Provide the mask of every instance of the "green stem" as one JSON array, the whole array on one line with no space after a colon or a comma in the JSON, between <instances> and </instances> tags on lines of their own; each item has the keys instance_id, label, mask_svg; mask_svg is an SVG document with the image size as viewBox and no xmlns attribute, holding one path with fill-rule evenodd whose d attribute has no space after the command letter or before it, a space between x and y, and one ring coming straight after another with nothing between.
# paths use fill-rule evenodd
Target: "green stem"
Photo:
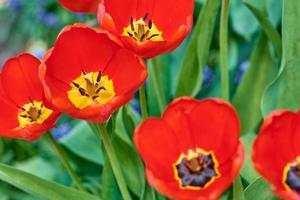
<instances>
[{"instance_id":1,"label":"green stem","mask_svg":"<svg viewBox=\"0 0 300 200\"><path fill-rule=\"evenodd\" d=\"M71 177L75 184L77 188L81 190L82 191L86 191L83 186L79 178L74 171L71 166L65 153L63 149L56 141L50 133L48 132L46 135L52 146L53 146L57 153L64 165L67 171Z\"/></svg>"},{"instance_id":2,"label":"green stem","mask_svg":"<svg viewBox=\"0 0 300 200\"><path fill-rule=\"evenodd\" d=\"M151 64L152 75L151 77L153 81L153 84L154 88L157 98L159 104L160 112L162 112L166 106L167 105L167 101L165 95L163 93L161 85L159 81L159 72L157 64L157 60L153 58L153 59L150 60Z\"/></svg>"},{"instance_id":3,"label":"green stem","mask_svg":"<svg viewBox=\"0 0 300 200\"><path fill-rule=\"evenodd\" d=\"M227 102L229 99L229 81L228 62L228 25L229 5L229 0L222 0L221 22L220 29L220 57L221 71L222 89L222 93L223 97Z\"/></svg>"},{"instance_id":4,"label":"green stem","mask_svg":"<svg viewBox=\"0 0 300 200\"><path fill-rule=\"evenodd\" d=\"M145 89L145 85L142 85L139 91L140 98L139 102L140 100L140 105L141 109L142 117L143 120L147 118L148 117L147 102L146 94Z\"/></svg>"},{"instance_id":5,"label":"green stem","mask_svg":"<svg viewBox=\"0 0 300 200\"><path fill-rule=\"evenodd\" d=\"M132 200L132 199L128 191L122 172L118 161L114 150L109 137L105 123L99 125L100 133L101 138L109 160L111 164L112 168L113 171L120 190L123 198L125 200Z\"/></svg>"}]
</instances>

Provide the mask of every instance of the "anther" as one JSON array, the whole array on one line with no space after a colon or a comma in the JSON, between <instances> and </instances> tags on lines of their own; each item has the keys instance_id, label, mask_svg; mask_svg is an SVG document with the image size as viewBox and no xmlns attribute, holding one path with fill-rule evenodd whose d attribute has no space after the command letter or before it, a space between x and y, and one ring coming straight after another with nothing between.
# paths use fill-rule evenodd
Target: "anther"
<instances>
[{"instance_id":1,"label":"anther","mask_svg":"<svg viewBox=\"0 0 300 200\"><path fill-rule=\"evenodd\" d=\"M143 19L143 20L145 23L148 17L148 13L146 13Z\"/></svg>"}]
</instances>

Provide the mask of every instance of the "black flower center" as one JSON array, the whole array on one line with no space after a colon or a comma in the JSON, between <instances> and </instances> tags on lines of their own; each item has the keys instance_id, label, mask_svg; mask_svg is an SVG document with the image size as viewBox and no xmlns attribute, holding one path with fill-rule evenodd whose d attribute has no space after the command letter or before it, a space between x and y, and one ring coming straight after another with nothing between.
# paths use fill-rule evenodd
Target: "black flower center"
<instances>
[{"instance_id":1,"label":"black flower center","mask_svg":"<svg viewBox=\"0 0 300 200\"><path fill-rule=\"evenodd\" d=\"M285 171L283 177L283 181L286 188L293 190L299 194L300 196L300 163L294 163L292 164L288 164L285 169Z\"/></svg>"},{"instance_id":2,"label":"black flower center","mask_svg":"<svg viewBox=\"0 0 300 200\"><path fill-rule=\"evenodd\" d=\"M213 152L206 152L201 149L197 149L196 151L189 150L187 155L182 154L178 160L174 165L174 171L176 179L178 180L182 188L191 189L201 189L206 187L212 183L219 176L218 167L218 163L214 156Z\"/></svg>"}]
</instances>

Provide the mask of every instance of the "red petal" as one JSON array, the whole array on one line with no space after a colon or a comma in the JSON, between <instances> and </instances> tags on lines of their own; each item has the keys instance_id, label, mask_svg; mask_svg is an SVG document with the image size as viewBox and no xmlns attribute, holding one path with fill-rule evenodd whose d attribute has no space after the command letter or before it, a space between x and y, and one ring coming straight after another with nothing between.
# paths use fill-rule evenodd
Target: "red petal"
<instances>
[{"instance_id":1,"label":"red petal","mask_svg":"<svg viewBox=\"0 0 300 200\"><path fill-rule=\"evenodd\" d=\"M152 19L154 24L155 23L158 28L159 29L163 31L163 37L168 39L170 37L178 30L181 25L186 25L192 17L193 16L194 6L194 0L176 0L175 4L173 0L168 0L160 1L162 0L157 0L154 4L153 14Z\"/></svg>"},{"instance_id":2,"label":"red petal","mask_svg":"<svg viewBox=\"0 0 300 200\"><path fill-rule=\"evenodd\" d=\"M96 13L98 8L98 4L99 4L101 0L58 0L62 6L69 10L73 12L83 12L92 13Z\"/></svg>"},{"instance_id":3,"label":"red petal","mask_svg":"<svg viewBox=\"0 0 300 200\"><path fill-rule=\"evenodd\" d=\"M279 189L283 188L282 180L282 176L283 170L286 164L295 160L298 155L294 150L292 145L291 145L296 138L299 140L300 135L295 138L294 136L295 132L294 131L296 114L290 111L276 111L266 118L261 130L257 138L254 143L252 151L252 157L256 170L269 181L275 185Z\"/></svg>"},{"instance_id":4,"label":"red petal","mask_svg":"<svg viewBox=\"0 0 300 200\"><path fill-rule=\"evenodd\" d=\"M28 103L30 98L34 100L42 100L42 85L39 79L38 72L38 68L40 64L39 60L33 56L29 54L22 54L18 56L10 59L4 64L4 65L1 77L2 85L4 91L8 96L13 101L19 106L23 106L24 104Z\"/></svg>"},{"instance_id":5,"label":"red petal","mask_svg":"<svg viewBox=\"0 0 300 200\"><path fill-rule=\"evenodd\" d=\"M198 147L195 144L195 139L191 133L190 126L187 116L196 106L199 102L196 100L192 98L187 97L183 97L173 101L167 108L164 113L162 118L169 126L173 131L178 142L179 143L181 152L188 152L189 149L194 149Z\"/></svg>"},{"instance_id":6,"label":"red petal","mask_svg":"<svg viewBox=\"0 0 300 200\"><path fill-rule=\"evenodd\" d=\"M179 150L179 144L172 130L168 127L164 121L159 119L153 118L149 118L140 125L136 130L134 136L134 141L137 148L141 156L145 162L148 168L159 178L167 181L174 180L173 165L178 159L181 153Z\"/></svg>"},{"instance_id":7,"label":"red petal","mask_svg":"<svg viewBox=\"0 0 300 200\"><path fill-rule=\"evenodd\" d=\"M129 92L133 93L134 91L138 89L145 80L147 76L147 72L146 67L144 61L137 57L129 51L124 49L121 49L115 53L115 55L111 60L111 61L105 69L103 73L109 76L109 78L113 80L115 92L118 95L124 94Z\"/></svg>"},{"instance_id":8,"label":"red petal","mask_svg":"<svg viewBox=\"0 0 300 200\"><path fill-rule=\"evenodd\" d=\"M75 24L75 25L65 28L60 34L49 57L45 61L47 69L47 74L51 74L54 77L67 83L69 83L79 76L83 70L89 72L102 71L112 57L115 50L120 47L108 37L108 35L104 33L100 33L93 29L86 26L82 25Z\"/></svg>"},{"instance_id":9,"label":"red petal","mask_svg":"<svg viewBox=\"0 0 300 200\"><path fill-rule=\"evenodd\" d=\"M16 106L12 104L7 102L7 100L1 98L0 96L0 108L1 112L0 117L0 135L2 136L6 134L7 130L12 129L16 127L18 127L19 124L17 119L18 111L19 110Z\"/></svg>"},{"instance_id":10,"label":"red petal","mask_svg":"<svg viewBox=\"0 0 300 200\"><path fill-rule=\"evenodd\" d=\"M113 20L116 26L118 32L120 35L123 31L124 27L126 27L129 25L131 17L135 17L137 9L137 0L121 0L123 1L117 0L104 0L104 3L100 4L100 5L105 11ZM104 15L100 16L99 17L99 21L103 28L107 28L107 27L106 23L102 23Z\"/></svg>"},{"instance_id":11,"label":"red petal","mask_svg":"<svg viewBox=\"0 0 300 200\"><path fill-rule=\"evenodd\" d=\"M236 150L238 143L239 136L240 130L239 120L236 112L230 104L226 103L222 100L212 99L208 99L198 103L197 107L194 108L188 115L191 131L192 136L195 140L195 144L199 147L207 151L215 151L216 157L220 164L228 160Z\"/></svg>"}]
</instances>

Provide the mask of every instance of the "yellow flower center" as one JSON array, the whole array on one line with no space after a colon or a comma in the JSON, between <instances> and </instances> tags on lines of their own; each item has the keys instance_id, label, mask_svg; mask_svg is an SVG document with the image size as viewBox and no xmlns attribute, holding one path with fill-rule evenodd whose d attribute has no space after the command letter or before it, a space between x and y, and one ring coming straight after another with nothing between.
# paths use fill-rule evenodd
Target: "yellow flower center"
<instances>
[{"instance_id":1,"label":"yellow flower center","mask_svg":"<svg viewBox=\"0 0 300 200\"><path fill-rule=\"evenodd\" d=\"M155 25L152 20L149 20L148 24L147 22L148 14L146 14L144 18L140 18L139 20L134 20L131 16L130 23L128 26L124 28L122 36L125 36L133 38L139 45L143 43L143 42L147 40L150 41L164 41L164 40L162 36L162 32L158 30L158 29Z\"/></svg>"},{"instance_id":2,"label":"yellow flower center","mask_svg":"<svg viewBox=\"0 0 300 200\"><path fill-rule=\"evenodd\" d=\"M283 171L283 175L282 182L284 186L287 190L292 190L299 194L300 196L300 186L299 188L300 182L300 156L298 156L295 162L287 163Z\"/></svg>"},{"instance_id":3,"label":"yellow flower center","mask_svg":"<svg viewBox=\"0 0 300 200\"><path fill-rule=\"evenodd\" d=\"M182 153L177 161L173 165L175 179L179 182L180 188L185 189L197 190L207 188L212 182L213 184L214 180L220 176L218 169L219 164L215 157L214 152L207 152L197 147L196 151L190 149L186 155Z\"/></svg>"},{"instance_id":4,"label":"yellow flower center","mask_svg":"<svg viewBox=\"0 0 300 200\"><path fill-rule=\"evenodd\" d=\"M114 82L107 77L109 76L103 76L102 77L101 72L93 72L87 73L83 71L81 75L70 84L72 88L68 92L68 97L71 102L79 109L83 109L91 105L96 103L105 104L112 99L115 95L113 83Z\"/></svg>"},{"instance_id":5,"label":"yellow flower center","mask_svg":"<svg viewBox=\"0 0 300 200\"><path fill-rule=\"evenodd\" d=\"M30 102L21 107L22 112L18 114L19 127L23 128L29 125L36 124L41 124L51 115L53 111L45 107L41 101L34 101L30 100Z\"/></svg>"}]
</instances>

